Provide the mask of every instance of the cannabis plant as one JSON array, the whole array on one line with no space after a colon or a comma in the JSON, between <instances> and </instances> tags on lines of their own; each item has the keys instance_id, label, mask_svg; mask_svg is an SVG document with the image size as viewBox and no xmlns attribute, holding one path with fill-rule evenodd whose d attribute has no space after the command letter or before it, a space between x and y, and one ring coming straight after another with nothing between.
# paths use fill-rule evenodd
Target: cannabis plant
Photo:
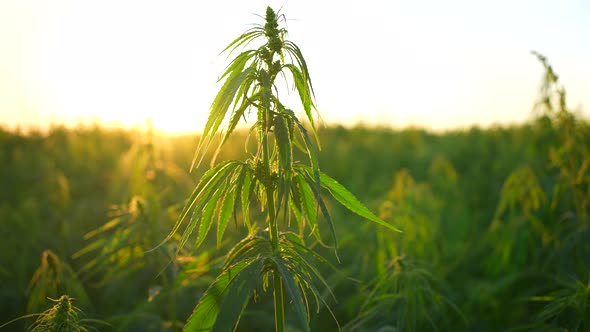
<instances>
[{"instance_id":1,"label":"cannabis plant","mask_svg":"<svg viewBox=\"0 0 590 332\"><path fill-rule=\"evenodd\" d=\"M93 281L93 286L101 287L101 296L107 297L112 294L120 298L122 294L131 295L135 292L146 294L143 306L137 306L137 303L127 303L122 299L118 300L120 307L135 305L136 311L131 313L127 308L125 318L117 317L125 324L135 319L138 311L143 313L155 297L161 302L165 296L167 304L159 306L166 309L166 315L171 325L175 327L176 317L176 291L178 272L178 262L182 257L177 255L178 260L173 260L173 264L168 264L174 255L173 243L159 247L157 251L149 252L151 248L155 247L167 232L179 209L176 205L169 206L167 194L174 190L182 189L191 190L189 186L179 186L171 187L163 184L173 182L184 185L189 181L183 172L179 170L175 164L163 160L155 150L151 124L148 122L148 131L144 141L139 141L130 148L121 159L117 174L122 174L120 181L129 197L129 202L111 208L111 219L106 223L86 234L84 238L89 243L72 256L84 262L78 272L87 281ZM129 288L124 285L125 278L133 279L136 287ZM156 278L145 278L161 271Z\"/></svg>"},{"instance_id":2,"label":"cannabis plant","mask_svg":"<svg viewBox=\"0 0 590 332\"><path fill-rule=\"evenodd\" d=\"M504 317L511 315L515 317L532 316L531 324L518 327L537 331L550 330L584 331L588 329L590 289L588 279L589 272L587 263L590 259L588 215L590 199L590 178L587 171L590 164L590 153L587 147L589 129L586 122L576 117L567 107L565 89L559 83L558 76L543 55L533 52L545 69L541 90L541 97L537 106L542 112L537 122L542 126L541 134L552 138L549 150L546 167L538 169L525 165L515 170L506 180L502 188L498 207L483 244L487 248L484 263L487 275L496 276L495 287L491 287L489 299L502 298L509 294L514 298L528 298L531 307L518 306L508 314L502 310L507 301L497 303L488 310ZM531 308L536 314L530 315Z\"/></svg>"},{"instance_id":3,"label":"cannabis plant","mask_svg":"<svg viewBox=\"0 0 590 332\"><path fill-rule=\"evenodd\" d=\"M0 326L0 329L22 319L36 317L35 322L27 329L32 332L53 332L57 331L64 332L76 332L99 331L94 325L100 324L107 327L111 325L101 320L82 318L78 317L81 310L72 304L74 299L66 295L62 295L59 299L49 299L55 303L51 308L41 313L25 315Z\"/></svg>"},{"instance_id":4,"label":"cannabis plant","mask_svg":"<svg viewBox=\"0 0 590 332\"><path fill-rule=\"evenodd\" d=\"M27 312L36 312L45 306L47 297L56 297L62 294L66 293L76 297L84 306L90 305L90 300L81 282L77 277L76 273L68 263L60 259L55 253L50 250L44 250L41 256L41 263L31 278L28 289L28 295Z\"/></svg>"},{"instance_id":5,"label":"cannabis plant","mask_svg":"<svg viewBox=\"0 0 590 332\"><path fill-rule=\"evenodd\" d=\"M539 53L533 52L545 69L545 75L541 90L541 99L537 105L542 111L544 116L550 119L557 133L558 145L551 148L549 155L550 166L559 172L557 177L558 183L554 189L554 199L552 203L553 208L560 206L573 212L572 217L580 227L589 227L590 193L590 151L585 143L590 140L587 123L577 118L567 105L566 100L566 89L559 83L559 78L545 57ZM563 204L564 199L571 204Z\"/></svg>"},{"instance_id":6,"label":"cannabis plant","mask_svg":"<svg viewBox=\"0 0 590 332\"><path fill-rule=\"evenodd\" d=\"M558 76L543 55L533 52L546 70L541 91L541 99L539 103L545 117L549 119L556 133L558 144L551 147L549 153L549 167L554 171L551 208L553 220L545 225L550 231L550 237L546 240L549 251L544 267L549 270L554 277L547 285L552 289L541 296L533 297L533 301L548 302L537 316L537 321L542 323L543 328L550 329L557 327L573 331L584 331L590 328L590 271L587 263L590 259L590 217L590 151L587 144L590 140L590 129L587 123L574 115L566 104L566 90L559 82Z\"/></svg>"},{"instance_id":7,"label":"cannabis plant","mask_svg":"<svg viewBox=\"0 0 590 332\"><path fill-rule=\"evenodd\" d=\"M369 280L358 290L358 296L352 296L357 301L355 307L358 312L355 318L344 326L344 331L386 331L392 330L415 331L449 329L452 321L461 318L461 313L449 297L448 286L444 278L446 270L453 264L447 257L445 244L441 224L442 204L427 183L420 183L415 181L408 170L402 169L395 174L392 189L386 194L380 208L380 217L388 219L394 216L404 230L403 240L393 242L385 233L367 230L363 233L372 236L363 241L362 259L356 264L365 272L363 276Z\"/></svg>"},{"instance_id":8,"label":"cannabis plant","mask_svg":"<svg viewBox=\"0 0 590 332\"><path fill-rule=\"evenodd\" d=\"M411 260L404 256L398 256L391 260L383 272L366 285L363 302L358 315L344 327L344 331L427 331L450 330L450 320L456 316L465 319L455 304L448 299L445 282L431 271L424 263Z\"/></svg>"},{"instance_id":9,"label":"cannabis plant","mask_svg":"<svg viewBox=\"0 0 590 332\"><path fill-rule=\"evenodd\" d=\"M317 286L318 281L327 288L327 284L318 271L317 263L326 261L305 243L307 233L324 244L318 222L320 213L326 222L334 249L338 247L334 227L325 199L323 189L344 206L359 215L393 230L398 230L376 216L335 180L320 171L315 143L319 143L314 120L315 103L313 89L307 64L298 46L287 39L287 30L279 25L284 16L267 7L264 25L256 25L230 43L224 51L233 52L246 46L258 43L258 47L241 51L230 63L220 78L223 84L211 106L209 116L195 154L193 164L198 166L219 132L220 139L217 151L224 144L241 119L255 112L256 120L249 131L256 137L256 147L247 160L231 160L220 162L203 175L166 240L170 239L184 226L178 250L184 246L196 229L195 248L202 246L215 221L217 226L216 239L220 244L231 217L237 222L240 209L242 222L249 229L249 235L231 249L220 274L200 300L184 328L188 331L206 330L225 331L234 329L251 296L261 284L262 290L273 289L275 325L277 331L285 331L285 305L289 302L302 331L309 331L310 304L315 303L317 311L325 302ZM307 127L279 97L279 90L289 85L297 92L308 123ZM250 218L251 208L259 208L261 218ZM304 153L304 161L295 160L296 150ZM225 120L228 124L222 129Z\"/></svg>"}]
</instances>

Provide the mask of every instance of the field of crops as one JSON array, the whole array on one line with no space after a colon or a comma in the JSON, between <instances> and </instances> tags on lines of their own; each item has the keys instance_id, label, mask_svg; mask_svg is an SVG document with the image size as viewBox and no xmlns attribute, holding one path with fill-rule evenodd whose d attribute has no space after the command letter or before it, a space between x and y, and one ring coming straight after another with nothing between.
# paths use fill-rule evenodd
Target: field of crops
<instances>
[{"instance_id":1,"label":"field of crops","mask_svg":"<svg viewBox=\"0 0 590 332\"><path fill-rule=\"evenodd\" d=\"M517 330L544 331L590 331L590 127L588 121L567 108L564 89L544 56L536 54L546 74L529 123L507 127L474 128L437 133L416 129L395 130L384 128L319 126L315 121L313 91L304 58L296 45L286 40L278 22L280 17L268 7L265 24L254 28L231 43L230 48L248 44L254 38L266 38L260 49L239 53L222 76L226 80L214 101L203 136L164 136L145 130L127 131L96 126L72 128L55 126L45 132L0 129L0 329L44 331L338 331L494 331ZM302 121L278 99L274 79L287 72L301 98ZM258 116L250 131L235 127L248 109ZM217 135L226 120L226 130Z\"/></svg>"},{"instance_id":2,"label":"field of crops","mask_svg":"<svg viewBox=\"0 0 590 332\"><path fill-rule=\"evenodd\" d=\"M507 128L473 129L436 134L416 129L398 130L330 127L319 130L323 148L319 155L321 170L339 181L379 216L404 232L398 234L349 212L327 200L338 239L338 261L326 236L324 246L308 234L304 241L334 266L318 265L334 296L324 286L319 290L326 303L318 311L311 302L310 325L313 331L336 330L337 326L328 306L342 328L361 331L398 327L402 330L454 330L495 331L509 328L586 330L589 326L590 229L588 220L590 140L587 122L575 118L541 117L527 124ZM55 304L46 299L70 295L85 317L101 319L124 331L172 330L183 325L209 285L218 276L226 253L247 231L241 222L230 221L224 240L218 244L211 235L197 251L192 238L177 256L178 237L149 252L165 239L206 166L188 174L197 137L155 138L146 133L94 128L67 129L56 127L45 134L2 131L0 137L2 193L0 209L1 228L0 321L5 322L27 313L41 312ZM239 331L268 330L274 328L271 291L259 288L241 316ZM217 160L243 157L245 133L239 132L227 144ZM34 319L17 322L4 329L19 330ZM297 331L297 322L287 310L287 326Z\"/></svg>"}]
</instances>

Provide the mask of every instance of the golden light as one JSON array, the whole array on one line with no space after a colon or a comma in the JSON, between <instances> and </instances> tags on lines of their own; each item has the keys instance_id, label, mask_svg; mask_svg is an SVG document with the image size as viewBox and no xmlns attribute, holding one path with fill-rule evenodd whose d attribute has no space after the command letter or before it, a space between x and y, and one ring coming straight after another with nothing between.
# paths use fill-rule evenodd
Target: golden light
<instances>
[{"instance_id":1,"label":"golden light","mask_svg":"<svg viewBox=\"0 0 590 332\"><path fill-rule=\"evenodd\" d=\"M418 125L436 129L521 121L529 116L542 70L528 51L534 49L549 56L567 87L571 105L588 104L588 47L578 42L581 32L588 30L581 10L566 6L559 7L572 15L566 24L556 24L561 33L546 23L544 14L530 15L528 6L502 2L488 8L477 5L459 6L387 2L355 6L342 6L336 16L332 4L301 1L259 0L228 2L209 2L205 5L191 0L181 0L170 3L107 0L99 2L64 0L45 1L23 0L0 1L0 120L2 124L46 127L52 122L70 125L93 122L128 127L144 124L149 117L157 128L170 132L199 131L204 125L210 104L218 87L214 84L228 60L218 53L250 23L258 20L255 15L269 2L284 9L291 38L297 40L309 65L320 111L326 122L348 125L358 123L400 126ZM538 5L537 11L553 11L553 5ZM506 18L502 25L495 24L497 16Z\"/></svg>"}]
</instances>

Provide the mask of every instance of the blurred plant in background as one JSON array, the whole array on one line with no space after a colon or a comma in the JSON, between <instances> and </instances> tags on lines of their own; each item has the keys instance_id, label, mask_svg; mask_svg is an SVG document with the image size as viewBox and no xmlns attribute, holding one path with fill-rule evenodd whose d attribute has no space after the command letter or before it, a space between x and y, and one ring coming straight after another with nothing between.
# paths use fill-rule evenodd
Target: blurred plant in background
<instances>
[{"instance_id":1,"label":"blurred plant in background","mask_svg":"<svg viewBox=\"0 0 590 332\"><path fill-rule=\"evenodd\" d=\"M81 310L72 304L73 299L63 294L59 299L48 299L55 303L52 307L41 313L37 314L29 314L4 324L0 326L2 328L10 325L16 321L26 318L31 318L36 317L36 321L27 329L32 332L50 332L59 331L76 332L99 331L96 325L101 325L104 327L112 327L106 322L94 319L80 318L79 315Z\"/></svg>"}]
</instances>

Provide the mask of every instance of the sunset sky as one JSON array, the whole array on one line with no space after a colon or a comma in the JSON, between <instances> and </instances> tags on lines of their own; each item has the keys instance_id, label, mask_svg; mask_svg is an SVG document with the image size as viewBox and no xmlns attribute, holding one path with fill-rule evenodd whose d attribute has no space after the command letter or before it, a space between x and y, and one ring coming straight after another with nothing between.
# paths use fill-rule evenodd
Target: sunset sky
<instances>
[{"instance_id":1,"label":"sunset sky","mask_svg":"<svg viewBox=\"0 0 590 332\"><path fill-rule=\"evenodd\" d=\"M32 126L44 128L53 123L73 124L97 122L128 127L144 123L149 117L157 128L170 132L201 130L218 86L215 81L229 60L219 53L228 43L260 19L253 14L263 14L266 6L271 5L286 15L290 39L300 46L308 63L316 94L318 108L325 122L345 124L365 123L398 127L413 125L437 129L520 122L530 117L543 71L541 66L529 51L534 50L546 55L567 88L569 105L590 114L590 1L515 1L332 1L166 1L0 0L0 124L11 128Z\"/></svg>"}]
</instances>

